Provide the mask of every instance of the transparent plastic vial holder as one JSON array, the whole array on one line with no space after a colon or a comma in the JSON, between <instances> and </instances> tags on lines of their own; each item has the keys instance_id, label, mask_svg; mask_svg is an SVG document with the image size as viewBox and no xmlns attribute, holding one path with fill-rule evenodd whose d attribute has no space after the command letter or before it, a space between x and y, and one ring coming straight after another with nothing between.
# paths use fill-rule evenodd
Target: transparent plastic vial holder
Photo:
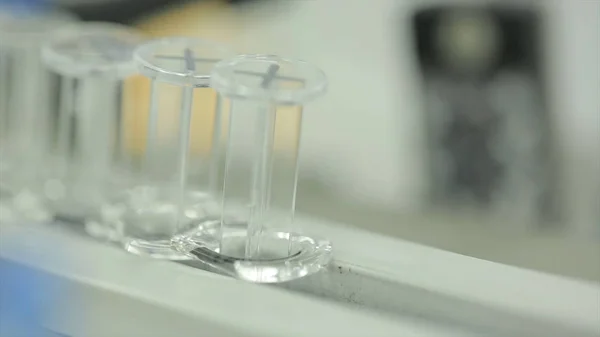
<instances>
[{"instance_id":1,"label":"transparent plastic vial holder","mask_svg":"<svg viewBox=\"0 0 600 337\"><path fill-rule=\"evenodd\" d=\"M39 193L39 187L45 178L46 171L39 168L47 166L51 141L55 131L52 119L56 112L58 91L57 77L44 67L41 57L41 46L55 31L76 23L77 19L67 13L29 6L17 3L0 4L0 220L15 220L22 219L38 221L47 220L50 216L43 206Z\"/></svg>"},{"instance_id":2,"label":"transparent plastic vial holder","mask_svg":"<svg viewBox=\"0 0 600 337\"><path fill-rule=\"evenodd\" d=\"M133 51L145 40L140 33L126 26L107 23L83 23L72 29L60 31L43 46L43 58L47 67L60 75L61 95L59 99L59 110L55 120L57 132L51 153L52 159L48 168L51 174L43 184L45 201L53 215L58 219L84 224L88 233L96 238L117 240L116 229L102 223L105 202L125 186L121 172L130 164L126 159L125 132L122 98L123 94L123 82L138 73L133 58Z\"/></svg>"},{"instance_id":3,"label":"transparent plastic vial holder","mask_svg":"<svg viewBox=\"0 0 600 337\"><path fill-rule=\"evenodd\" d=\"M137 170L128 172L128 187L110 206L120 209L120 227L122 231L122 244L127 251L140 255L172 260L187 260L191 257L172 248L171 239L177 234L188 230L209 219L217 217L219 211L216 187L219 155L221 122L217 110L218 102L216 93L208 87L210 72L215 63L234 54L227 48L216 43L194 38L174 37L151 41L139 47L135 55L138 70L150 80L149 108L144 136L145 144L139 153Z\"/></svg>"},{"instance_id":4,"label":"transparent plastic vial holder","mask_svg":"<svg viewBox=\"0 0 600 337\"><path fill-rule=\"evenodd\" d=\"M211 85L221 96L224 119L228 120L221 205L221 214L218 219L204 222L192 231L173 239L173 243L180 251L190 254L215 271L251 282L270 283L288 281L317 272L330 262L332 251L330 241L305 235L294 223L301 125L304 105L324 94L328 82L322 71L306 62L265 55L242 55L216 64L211 76Z\"/></svg>"}]
</instances>

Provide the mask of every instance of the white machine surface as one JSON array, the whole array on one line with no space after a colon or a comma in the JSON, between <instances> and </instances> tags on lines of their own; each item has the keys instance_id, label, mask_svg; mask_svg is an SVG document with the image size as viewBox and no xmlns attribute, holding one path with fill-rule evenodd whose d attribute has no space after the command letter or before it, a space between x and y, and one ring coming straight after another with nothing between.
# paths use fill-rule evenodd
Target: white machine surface
<instances>
[{"instance_id":1,"label":"white machine surface","mask_svg":"<svg viewBox=\"0 0 600 337\"><path fill-rule=\"evenodd\" d=\"M77 234L77 228L61 224L19 225L1 225L0 258L42 270L54 277L69 296L64 297L44 326L58 333L72 337L169 336L415 336L573 336L600 336L600 285L572 280L467 257L306 218L299 218L304 227L332 238L336 248L336 261L329 269L309 278L276 286L261 286L245 283L179 264L139 258ZM17 254L9 248L13 245L17 239L19 248L27 250L28 255Z\"/></svg>"}]
</instances>

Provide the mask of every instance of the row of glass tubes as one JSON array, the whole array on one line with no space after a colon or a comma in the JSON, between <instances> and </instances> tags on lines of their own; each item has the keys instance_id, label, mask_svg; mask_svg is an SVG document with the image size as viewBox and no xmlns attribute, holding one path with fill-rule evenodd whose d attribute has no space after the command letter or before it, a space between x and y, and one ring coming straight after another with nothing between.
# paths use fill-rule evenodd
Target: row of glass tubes
<instances>
[{"instance_id":1,"label":"row of glass tubes","mask_svg":"<svg viewBox=\"0 0 600 337\"><path fill-rule=\"evenodd\" d=\"M199 260L223 273L256 282L280 282L313 273L328 263L332 252L330 242L307 237L293 225L298 167L299 140L303 105L325 93L327 81L323 72L309 63L268 55L238 55L218 43L187 37L148 39L132 28L108 23L81 23L63 14L45 13L31 17L0 16L0 175L0 221L21 223L60 220L79 224L91 236L117 245L134 254L172 260ZM194 143L191 126L194 119L211 125L202 129L211 134L208 150ZM149 103L131 95L131 88L142 90L147 82ZM144 118L131 118L131 111L146 107Z\"/></svg>"}]
</instances>

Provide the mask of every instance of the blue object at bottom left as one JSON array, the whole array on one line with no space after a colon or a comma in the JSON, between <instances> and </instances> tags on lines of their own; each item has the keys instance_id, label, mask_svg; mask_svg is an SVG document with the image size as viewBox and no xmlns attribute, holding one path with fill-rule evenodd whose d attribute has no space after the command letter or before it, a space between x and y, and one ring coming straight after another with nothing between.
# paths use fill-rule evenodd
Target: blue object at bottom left
<instances>
[{"instance_id":1,"label":"blue object at bottom left","mask_svg":"<svg viewBox=\"0 0 600 337\"><path fill-rule=\"evenodd\" d=\"M42 327L41 322L48 309L52 311L52 296L55 295L53 287L47 276L33 270L4 260L0 260L0 337L57 337L60 336Z\"/></svg>"}]
</instances>

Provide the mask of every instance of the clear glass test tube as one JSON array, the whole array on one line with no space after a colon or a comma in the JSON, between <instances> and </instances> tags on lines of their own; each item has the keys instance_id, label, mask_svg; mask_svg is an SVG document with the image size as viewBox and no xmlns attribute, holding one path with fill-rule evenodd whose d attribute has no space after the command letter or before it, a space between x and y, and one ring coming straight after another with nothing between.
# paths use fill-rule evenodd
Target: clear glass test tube
<instances>
[{"instance_id":1,"label":"clear glass test tube","mask_svg":"<svg viewBox=\"0 0 600 337\"><path fill-rule=\"evenodd\" d=\"M294 223L302 115L306 104L324 94L328 82L322 71L306 62L265 55L243 55L218 63L212 72L211 84L223 99L222 107L227 110L227 121L228 137L226 143L221 210L221 217L218 222L206 223L198 229L195 235L180 239L175 243L178 248L195 256L217 270L232 276L254 282L282 282L317 272L331 260L331 246L328 241L307 237Z\"/></svg>"},{"instance_id":2,"label":"clear glass test tube","mask_svg":"<svg viewBox=\"0 0 600 337\"><path fill-rule=\"evenodd\" d=\"M68 13L29 6L16 4L0 5L0 203L2 218L9 213L13 214L13 219L40 220L47 220L49 216L39 199L39 188L47 171L39 169L46 166L50 141L54 132L52 118L57 108L57 99L60 89L57 85L57 78L43 66L41 58L41 46L54 32L76 22L76 18Z\"/></svg>"},{"instance_id":3,"label":"clear glass test tube","mask_svg":"<svg viewBox=\"0 0 600 337\"><path fill-rule=\"evenodd\" d=\"M229 49L219 44L195 38L174 37L150 41L136 50L136 61L141 74L150 79L150 101L144 138L145 142L139 160L139 170L130 175L130 188L119 202L125 207L122 219L123 227L123 243L126 250L135 254L174 260L190 259L187 255L173 249L171 239L178 234L191 230L207 219L217 217L219 210L216 195L215 174L218 167L221 121L216 111L219 104L216 93L208 87L210 71L216 62L233 55Z\"/></svg>"},{"instance_id":4,"label":"clear glass test tube","mask_svg":"<svg viewBox=\"0 0 600 337\"><path fill-rule=\"evenodd\" d=\"M103 208L107 200L119 190L120 172L128 163L123 156L125 152L122 95L123 83L137 72L133 57L133 50L145 40L136 30L125 26L106 23L83 23L73 29L65 30L57 34L44 45L42 54L46 66L60 76L61 93L58 113L55 120L57 132L52 144L52 159L49 166L51 174L43 185L44 199L50 211L59 219L84 224L89 234L100 239L116 239L116 229L104 225L101 220L109 210Z\"/></svg>"}]
</instances>

